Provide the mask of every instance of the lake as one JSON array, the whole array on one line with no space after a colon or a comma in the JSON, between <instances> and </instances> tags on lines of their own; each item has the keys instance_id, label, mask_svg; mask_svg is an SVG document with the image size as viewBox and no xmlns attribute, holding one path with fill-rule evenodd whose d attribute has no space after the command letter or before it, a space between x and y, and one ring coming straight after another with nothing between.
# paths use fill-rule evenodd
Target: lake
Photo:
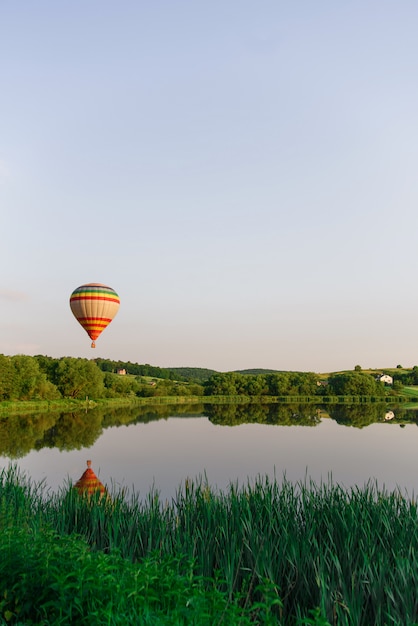
<instances>
[{"instance_id":1,"label":"lake","mask_svg":"<svg viewBox=\"0 0 418 626\"><path fill-rule=\"evenodd\" d=\"M35 482L43 481L49 490L55 491L78 480L85 469L87 460L91 460L93 469L103 483L111 489L126 488L145 497L153 486L159 491L163 500L171 499L186 478L204 477L211 486L225 490L232 481L242 485L262 475L295 482L311 478L316 482L332 480L347 487L362 486L371 479L388 490L399 489L410 497L418 491L418 412L393 407L364 405L325 407L286 405L200 405L196 406L162 406L106 411L91 410L74 414L17 416L0 418L0 468L14 463Z\"/></svg>"}]
</instances>

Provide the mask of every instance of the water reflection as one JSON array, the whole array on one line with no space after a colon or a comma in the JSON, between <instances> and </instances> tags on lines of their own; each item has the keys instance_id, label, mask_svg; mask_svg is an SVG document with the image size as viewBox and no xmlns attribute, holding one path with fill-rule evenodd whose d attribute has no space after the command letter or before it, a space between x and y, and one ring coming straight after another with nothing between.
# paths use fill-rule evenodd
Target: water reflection
<instances>
[{"instance_id":1,"label":"water reflection","mask_svg":"<svg viewBox=\"0 0 418 626\"><path fill-rule=\"evenodd\" d=\"M387 408L385 405L367 404L359 404L351 406L349 409L343 406L337 405L334 407L329 408L330 417L338 423L346 426L350 426L358 428L362 428L371 424L384 421L387 413ZM398 408L397 413L400 418L401 413Z\"/></svg>"},{"instance_id":2,"label":"water reflection","mask_svg":"<svg viewBox=\"0 0 418 626\"><path fill-rule=\"evenodd\" d=\"M321 408L316 406L304 404L304 405L251 404L243 405L212 405L205 405L205 412L211 422L218 425L232 426L249 423L296 426L315 426L320 422Z\"/></svg>"},{"instance_id":3,"label":"water reflection","mask_svg":"<svg viewBox=\"0 0 418 626\"><path fill-rule=\"evenodd\" d=\"M91 460L87 460L87 468L79 479L74 486L75 490L82 496L86 495L88 496L92 496L98 493L102 496L106 495L107 491L103 484L96 475L91 466L92 465Z\"/></svg>"},{"instance_id":4,"label":"water reflection","mask_svg":"<svg viewBox=\"0 0 418 626\"><path fill-rule=\"evenodd\" d=\"M34 481L44 480L52 489L60 489L68 480L73 483L78 479L87 459L93 458L97 476L105 485L133 489L144 495L153 486L161 492L163 498L173 497L180 484L188 477L207 476L210 483L224 489L234 480L243 483L260 475L280 477L284 474L291 481L302 480L308 476L316 480L326 480L330 473L335 480L346 485L363 484L370 479L377 479L388 487L397 486L416 492L418 433L418 413L394 406L362 404L352 406L336 405L212 405L139 406L134 409L89 410L80 413L12 416L0 420L0 467L6 467L13 459Z\"/></svg>"},{"instance_id":5,"label":"water reflection","mask_svg":"<svg viewBox=\"0 0 418 626\"><path fill-rule=\"evenodd\" d=\"M22 458L32 450L40 450L44 448L55 448L59 450L75 450L92 446L107 428L151 422L177 416L186 417L207 416L212 424L223 426L236 426L244 424L258 424L288 426L304 426L315 427L325 418L330 418L339 424L357 428L363 428L375 423L389 422L396 424L418 424L418 411L413 411L398 407L389 410L386 404L328 405L324 406L307 404L201 404L189 405L168 405L142 406L131 409L124 408L103 410L99 409L68 413L52 413L5 417L0 420L0 455L13 459Z\"/></svg>"},{"instance_id":6,"label":"water reflection","mask_svg":"<svg viewBox=\"0 0 418 626\"><path fill-rule=\"evenodd\" d=\"M203 414L203 405L185 406L174 406L165 405L152 407L141 407L133 409L120 408L103 410L99 409L67 413L57 413L14 415L0 419L0 455L15 459L22 458L32 450L40 450L46 447L61 450L73 450L91 446L102 434L106 428L137 423L146 423L178 414L190 415Z\"/></svg>"}]
</instances>

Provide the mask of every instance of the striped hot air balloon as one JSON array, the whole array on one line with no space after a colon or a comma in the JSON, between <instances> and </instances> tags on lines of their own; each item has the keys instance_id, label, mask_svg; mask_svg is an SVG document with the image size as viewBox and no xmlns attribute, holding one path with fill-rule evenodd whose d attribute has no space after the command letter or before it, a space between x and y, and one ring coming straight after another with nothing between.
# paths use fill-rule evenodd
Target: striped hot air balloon
<instances>
[{"instance_id":1,"label":"striped hot air balloon","mask_svg":"<svg viewBox=\"0 0 418 626\"><path fill-rule=\"evenodd\" d=\"M117 313L120 303L120 299L117 293L111 288L99 283L89 283L76 288L70 296L70 305L72 312L77 320L82 326L92 340L91 348L95 348L95 341L101 333L110 323Z\"/></svg>"}]
</instances>

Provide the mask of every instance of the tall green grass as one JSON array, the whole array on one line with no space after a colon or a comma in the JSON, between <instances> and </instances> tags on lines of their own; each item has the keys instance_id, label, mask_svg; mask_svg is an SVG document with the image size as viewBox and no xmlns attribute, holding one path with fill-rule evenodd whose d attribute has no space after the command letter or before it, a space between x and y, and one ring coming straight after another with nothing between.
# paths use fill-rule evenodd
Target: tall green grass
<instances>
[{"instance_id":1,"label":"tall green grass","mask_svg":"<svg viewBox=\"0 0 418 626\"><path fill-rule=\"evenodd\" d=\"M42 493L42 486L32 485L12 468L0 474L0 614L11 624L24 617L27 623L82 623L81 614L92 613L92 624L123 623L154 624L322 624L359 626L410 625L418 623L418 519L415 501L396 492L387 492L370 483L361 488L347 489L332 483L274 481L264 478L240 488L233 484L224 493L211 489L204 480L186 480L171 502L161 502L157 492L150 492L144 500L135 494L113 493L105 500L81 498L68 484L58 495Z\"/></svg>"}]
</instances>

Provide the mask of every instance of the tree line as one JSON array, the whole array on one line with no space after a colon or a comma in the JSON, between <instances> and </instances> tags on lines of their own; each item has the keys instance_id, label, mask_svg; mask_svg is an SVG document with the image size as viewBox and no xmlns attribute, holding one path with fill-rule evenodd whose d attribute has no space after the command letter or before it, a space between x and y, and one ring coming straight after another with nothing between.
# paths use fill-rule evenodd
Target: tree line
<instances>
[{"instance_id":1,"label":"tree line","mask_svg":"<svg viewBox=\"0 0 418 626\"><path fill-rule=\"evenodd\" d=\"M319 401L322 396L384 396L386 392L384 385L371 374L359 371L331 374L326 381L320 379L319 375L309 372L274 372L258 374L249 374L237 372L215 372L208 370L201 370L202 379L200 383L193 381L193 368L180 368L186 375L175 377L175 372L158 367L97 359L93 360L70 357L54 358L42 355L30 356L23 355L7 356L0 354L0 400L53 400L61 398L88 398L175 396L257 396L318 396ZM408 380L418 381L418 368L414 368ZM125 370L127 375L117 375L118 369Z\"/></svg>"},{"instance_id":2,"label":"tree line","mask_svg":"<svg viewBox=\"0 0 418 626\"><path fill-rule=\"evenodd\" d=\"M178 396L203 395L203 386L172 379L167 375L160 378L160 369L144 365L143 374L136 374L137 369L132 366L132 373L127 369L128 375L123 376L107 369L107 364L87 359L70 357L56 358L41 355L31 356L23 355L7 356L0 354L0 401L56 400L62 398L83 399L87 397L92 399L126 397Z\"/></svg>"},{"instance_id":3,"label":"tree line","mask_svg":"<svg viewBox=\"0 0 418 626\"><path fill-rule=\"evenodd\" d=\"M318 396L318 398L325 396L370 396L375 397L384 396L386 392L383 384L375 379L373 375L360 372L337 373L332 375L324 382L317 374L308 372L283 372L253 375L230 372L228 373L215 373L204 385L205 395L235 395L258 396Z\"/></svg>"}]
</instances>

